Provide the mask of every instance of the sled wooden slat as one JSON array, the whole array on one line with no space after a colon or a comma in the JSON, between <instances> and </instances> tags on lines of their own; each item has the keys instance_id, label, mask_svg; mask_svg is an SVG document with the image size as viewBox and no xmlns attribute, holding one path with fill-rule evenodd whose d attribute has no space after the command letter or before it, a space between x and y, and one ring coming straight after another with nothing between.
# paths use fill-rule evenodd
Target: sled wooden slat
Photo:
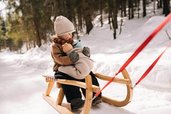
<instances>
[{"instance_id":1,"label":"sled wooden slat","mask_svg":"<svg viewBox=\"0 0 171 114\"><path fill-rule=\"evenodd\" d=\"M57 105L61 105L64 97L64 93L62 88L60 88L59 94L58 94L56 103Z\"/></svg>"},{"instance_id":2,"label":"sled wooden slat","mask_svg":"<svg viewBox=\"0 0 171 114\"><path fill-rule=\"evenodd\" d=\"M56 106L55 101L52 97L44 95L43 94L43 98L56 110L61 114L75 114L73 113L68 109L67 108L60 105L57 105Z\"/></svg>"},{"instance_id":3,"label":"sled wooden slat","mask_svg":"<svg viewBox=\"0 0 171 114\"><path fill-rule=\"evenodd\" d=\"M122 71L122 76L123 74L124 79L115 78L114 81L115 82L123 84L126 84L127 92L127 93L126 97L122 100L116 100L111 98L105 97L107 96L102 96L102 100L107 103L115 106L121 107L126 105L131 101L133 93L132 83L128 73L126 69ZM111 77L105 76L103 78L103 75L96 75L98 76L96 77L101 76L99 77L105 80L111 79Z\"/></svg>"},{"instance_id":4,"label":"sled wooden slat","mask_svg":"<svg viewBox=\"0 0 171 114\"><path fill-rule=\"evenodd\" d=\"M86 76L85 80L86 86L86 97L83 110L82 110L81 114L89 114L91 107L93 95L92 81L92 80L91 76Z\"/></svg>"},{"instance_id":5,"label":"sled wooden slat","mask_svg":"<svg viewBox=\"0 0 171 114\"><path fill-rule=\"evenodd\" d=\"M122 79L115 77L113 81L114 82L128 85L130 84L130 80L128 79ZM96 77L100 78L99 79L108 81L112 79L112 77L107 76L97 73L96 72Z\"/></svg>"},{"instance_id":6,"label":"sled wooden slat","mask_svg":"<svg viewBox=\"0 0 171 114\"><path fill-rule=\"evenodd\" d=\"M77 81L70 80L60 79L57 81L57 83L69 85L76 86L86 89L87 87L86 88L86 83ZM98 86L92 85L91 88L92 86L92 91L96 92L97 91L100 89ZM88 83L90 83L89 81Z\"/></svg>"},{"instance_id":7,"label":"sled wooden slat","mask_svg":"<svg viewBox=\"0 0 171 114\"><path fill-rule=\"evenodd\" d=\"M54 83L54 81L50 81L48 84L48 86L45 94L47 95L45 96L49 96L49 95L53 87Z\"/></svg>"}]
</instances>

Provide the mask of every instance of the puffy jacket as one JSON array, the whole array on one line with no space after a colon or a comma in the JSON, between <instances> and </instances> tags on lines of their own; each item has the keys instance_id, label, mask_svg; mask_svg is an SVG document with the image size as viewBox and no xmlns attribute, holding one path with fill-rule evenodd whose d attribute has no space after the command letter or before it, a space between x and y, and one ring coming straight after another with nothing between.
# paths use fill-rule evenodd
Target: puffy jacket
<instances>
[{"instance_id":1,"label":"puffy jacket","mask_svg":"<svg viewBox=\"0 0 171 114\"><path fill-rule=\"evenodd\" d=\"M58 68L61 66L69 65L73 64L70 59L66 54L66 52L65 54L62 50L62 46L61 45L56 43L52 43L51 48L51 54L54 61L54 65L53 69L54 71L58 71Z\"/></svg>"},{"instance_id":2,"label":"puffy jacket","mask_svg":"<svg viewBox=\"0 0 171 114\"><path fill-rule=\"evenodd\" d=\"M85 56L82 52L82 49L78 48L75 48L70 52L74 51L78 53L79 55L79 60L75 63L72 65L64 66L60 66L58 70L62 72L67 74L76 79L83 79L90 73L93 68L93 59L92 61L89 57Z\"/></svg>"}]
</instances>

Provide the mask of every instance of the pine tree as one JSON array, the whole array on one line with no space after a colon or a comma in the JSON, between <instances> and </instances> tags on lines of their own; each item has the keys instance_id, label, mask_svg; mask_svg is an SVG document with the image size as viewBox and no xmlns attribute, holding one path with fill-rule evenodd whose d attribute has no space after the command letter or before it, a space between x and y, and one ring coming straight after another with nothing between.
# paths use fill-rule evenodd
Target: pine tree
<instances>
[{"instance_id":1,"label":"pine tree","mask_svg":"<svg viewBox=\"0 0 171 114\"><path fill-rule=\"evenodd\" d=\"M163 15L164 13L166 17L170 12L170 0L163 0Z\"/></svg>"}]
</instances>

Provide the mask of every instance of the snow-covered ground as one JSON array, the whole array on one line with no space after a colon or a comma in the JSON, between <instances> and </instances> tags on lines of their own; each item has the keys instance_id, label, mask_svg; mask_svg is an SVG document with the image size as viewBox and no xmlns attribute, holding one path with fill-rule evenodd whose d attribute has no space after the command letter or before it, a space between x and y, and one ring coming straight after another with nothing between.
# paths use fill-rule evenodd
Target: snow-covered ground
<instances>
[{"instance_id":1,"label":"snow-covered ground","mask_svg":"<svg viewBox=\"0 0 171 114\"><path fill-rule=\"evenodd\" d=\"M42 95L46 88L46 84L43 78L42 79L42 74L49 74L53 75L52 69L53 63L50 54L50 44L46 44L40 48L35 48L30 50L24 54L17 54L6 51L0 53L0 92L1 90L0 99L0 114L58 114L55 110L43 100ZM112 76L115 74L122 65L130 56L136 49L149 35L165 18L162 16L153 16L150 18L137 19L126 21L124 24L122 34L117 36L119 37L115 40L113 40L112 32L107 24L102 27L97 26L93 29L89 35L82 36L81 39L83 44L91 48L91 57L94 61L94 67L93 71L107 75ZM171 63L169 58L171 58L171 47L167 50L154 68L148 75L139 85L134 88L133 93L133 98L131 102L126 106L122 107L116 107L103 103L99 105L99 108L92 108L91 114L105 114L103 113L112 114L154 114L171 114L171 69ZM127 68L132 80L133 86L148 67L158 56L165 48L171 41L167 36L165 31L166 29L171 36L171 23L169 23L151 42L132 62ZM122 99L126 91L123 85L113 83L103 90L103 95L118 99ZM101 88L106 82L99 80ZM54 93L58 91L54 89Z\"/></svg>"}]
</instances>

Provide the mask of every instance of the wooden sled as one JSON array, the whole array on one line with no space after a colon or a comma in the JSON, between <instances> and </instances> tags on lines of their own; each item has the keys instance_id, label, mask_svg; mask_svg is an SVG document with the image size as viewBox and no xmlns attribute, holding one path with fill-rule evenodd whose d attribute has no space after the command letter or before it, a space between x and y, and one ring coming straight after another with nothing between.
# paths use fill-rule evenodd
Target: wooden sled
<instances>
[{"instance_id":1,"label":"wooden sled","mask_svg":"<svg viewBox=\"0 0 171 114\"><path fill-rule=\"evenodd\" d=\"M89 114L91 108L92 100L92 93L98 91L100 88L98 86L92 85L91 77L90 75L86 76L85 81L85 82L86 83L77 81L61 79L56 80L53 76L44 75L43 77L45 77L46 81L48 84L48 86L45 93L43 94L43 98L55 109L61 114L75 114L71 111L70 107L64 106L64 103L62 103L64 96L63 89L61 88L61 84L64 84L76 86L87 89L86 90L86 94L85 103L83 108L80 114ZM125 70L122 71L123 79L118 78L114 78L113 82L119 83L121 84L125 84L127 89L127 93L126 98L120 101L103 96L102 95L102 100L105 102L115 106L121 107L126 105L131 101L133 92L131 79L130 78L128 72ZM51 97L50 94L51 91L55 83L56 83L57 87L60 89L56 100ZM96 77L102 80L108 81L113 77L111 77L96 73Z\"/></svg>"}]
</instances>

